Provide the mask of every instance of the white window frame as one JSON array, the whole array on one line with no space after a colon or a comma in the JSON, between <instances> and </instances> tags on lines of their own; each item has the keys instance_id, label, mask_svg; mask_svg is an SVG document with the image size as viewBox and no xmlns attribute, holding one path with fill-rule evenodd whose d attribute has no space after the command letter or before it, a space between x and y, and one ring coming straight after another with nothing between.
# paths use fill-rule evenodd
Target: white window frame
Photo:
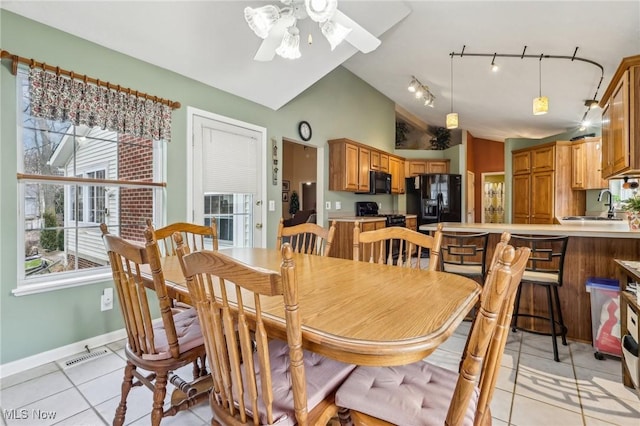
<instances>
[{"instance_id":1,"label":"white window frame","mask_svg":"<svg viewBox=\"0 0 640 426\"><path fill-rule=\"evenodd\" d=\"M111 268L107 266L42 275L31 277L26 276L24 267L25 257L25 217L24 205L26 185L30 183L61 184L55 180L55 176L51 176L51 181L17 180L18 203L17 210L17 249L19 254L17 258L17 287L11 291L14 296L21 296L40 293L69 288L107 282L112 280ZM17 124L17 173L24 173L24 150L22 118L23 105L22 90L19 77L16 86L16 92L18 117ZM167 163L167 147L165 142L163 149L158 143L153 143L153 170L154 176L160 176L162 181L166 179ZM155 224L164 224L166 216L166 188L151 187L160 196L154 197L153 210L153 219ZM96 163L93 167L77 172L76 175L84 175L93 171L104 170L106 176L108 172L108 163ZM82 223L95 224L88 221L88 194L83 194L84 199L83 206L85 210ZM61 183L69 188L71 183ZM66 214L69 207L65 205L64 209ZM100 231L95 231L95 235L101 235ZM71 192L65 189L65 196ZM91 186L91 184L86 184L82 186ZM96 186L110 186L105 184Z\"/></svg>"}]
</instances>

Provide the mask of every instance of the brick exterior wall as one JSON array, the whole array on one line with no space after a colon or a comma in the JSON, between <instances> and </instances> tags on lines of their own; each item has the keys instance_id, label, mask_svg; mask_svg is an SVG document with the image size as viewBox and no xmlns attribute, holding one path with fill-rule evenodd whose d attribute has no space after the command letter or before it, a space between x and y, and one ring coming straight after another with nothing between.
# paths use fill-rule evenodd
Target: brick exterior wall
<instances>
[{"instance_id":1,"label":"brick exterior wall","mask_svg":"<svg viewBox=\"0 0 640 426\"><path fill-rule=\"evenodd\" d=\"M79 259L78 257L78 269L85 269L99 267L105 265L88 260L84 258L80 257ZM68 263L70 266L75 265L76 256L68 253L67 258ZM73 268L69 269L73 271Z\"/></svg>"},{"instance_id":2,"label":"brick exterior wall","mask_svg":"<svg viewBox=\"0 0 640 426\"><path fill-rule=\"evenodd\" d=\"M153 189L147 188L120 188L120 234L123 238L138 241L144 241L145 220L153 217ZM128 135L120 135L120 142L118 146L119 167L118 180L153 181L153 156L152 141L138 138Z\"/></svg>"}]
</instances>

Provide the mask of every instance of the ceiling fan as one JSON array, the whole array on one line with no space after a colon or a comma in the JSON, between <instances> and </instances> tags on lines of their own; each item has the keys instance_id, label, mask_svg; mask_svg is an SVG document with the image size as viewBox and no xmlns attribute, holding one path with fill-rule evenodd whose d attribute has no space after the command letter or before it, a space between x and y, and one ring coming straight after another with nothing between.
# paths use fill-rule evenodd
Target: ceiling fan
<instances>
[{"instance_id":1,"label":"ceiling fan","mask_svg":"<svg viewBox=\"0 0 640 426\"><path fill-rule=\"evenodd\" d=\"M285 6L281 8L273 5L268 5L257 8L245 7L244 12L245 18L249 26L256 35L264 40L253 59L259 61L271 61L276 54L287 59L295 59L301 56L299 48L300 38L297 21L308 17L319 24L322 33L329 42L332 50L344 40L345 40L363 53L368 53L375 50L382 42L353 20L337 9L337 0L280 0Z\"/></svg>"}]
</instances>

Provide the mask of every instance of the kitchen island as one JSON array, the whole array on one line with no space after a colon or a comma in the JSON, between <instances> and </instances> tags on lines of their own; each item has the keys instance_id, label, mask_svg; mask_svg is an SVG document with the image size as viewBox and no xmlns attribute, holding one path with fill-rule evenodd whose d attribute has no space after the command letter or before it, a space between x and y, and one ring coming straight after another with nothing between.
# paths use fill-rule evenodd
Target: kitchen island
<instances>
[{"instance_id":1,"label":"kitchen island","mask_svg":"<svg viewBox=\"0 0 640 426\"><path fill-rule=\"evenodd\" d=\"M492 224L470 223L444 223L444 232L490 232L487 259L491 259L493 249L499 241L502 232L507 231L514 235L540 235L553 236L566 235L570 237L568 243L564 266L563 285L559 290L559 294L565 323L568 329L567 335L570 339L592 343L590 294L586 292L586 282L589 277L617 278L616 264L613 259L640 260L640 232L630 232L626 221L600 223L583 223L549 225L541 224ZM524 313L543 314L547 309L546 293L538 286L526 286L523 290L520 311ZM530 324L519 323L536 330L546 331L549 325L545 322L530 319ZM420 231L435 231L437 223L419 226Z\"/></svg>"}]
</instances>

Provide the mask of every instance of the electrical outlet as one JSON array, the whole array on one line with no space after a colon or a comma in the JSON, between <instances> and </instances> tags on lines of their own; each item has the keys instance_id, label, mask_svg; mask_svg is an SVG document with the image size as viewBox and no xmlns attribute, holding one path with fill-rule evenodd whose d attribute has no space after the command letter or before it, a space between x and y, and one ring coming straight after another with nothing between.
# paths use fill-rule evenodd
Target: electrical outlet
<instances>
[{"instance_id":1,"label":"electrical outlet","mask_svg":"<svg viewBox=\"0 0 640 426\"><path fill-rule=\"evenodd\" d=\"M336 210L340 210L341 208L341 203L340 201L336 201L335 204L335 208Z\"/></svg>"},{"instance_id":2,"label":"electrical outlet","mask_svg":"<svg viewBox=\"0 0 640 426\"><path fill-rule=\"evenodd\" d=\"M331 208L331 203L330 201L326 201L325 204L325 208L326 210L330 210Z\"/></svg>"},{"instance_id":3,"label":"electrical outlet","mask_svg":"<svg viewBox=\"0 0 640 426\"><path fill-rule=\"evenodd\" d=\"M101 311L104 311L113 309L113 288L104 288L102 295L101 296Z\"/></svg>"},{"instance_id":4,"label":"electrical outlet","mask_svg":"<svg viewBox=\"0 0 640 426\"><path fill-rule=\"evenodd\" d=\"M378 209L382 209L382 202L378 202L377 205L378 203Z\"/></svg>"},{"instance_id":5,"label":"electrical outlet","mask_svg":"<svg viewBox=\"0 0 640 426\"><path fill-rule=\"evenodd\" d=\"M269 200L268 206L268 210L271 211L275 211L275 201L273 200Z\"/></svg>"}]
</instances>

